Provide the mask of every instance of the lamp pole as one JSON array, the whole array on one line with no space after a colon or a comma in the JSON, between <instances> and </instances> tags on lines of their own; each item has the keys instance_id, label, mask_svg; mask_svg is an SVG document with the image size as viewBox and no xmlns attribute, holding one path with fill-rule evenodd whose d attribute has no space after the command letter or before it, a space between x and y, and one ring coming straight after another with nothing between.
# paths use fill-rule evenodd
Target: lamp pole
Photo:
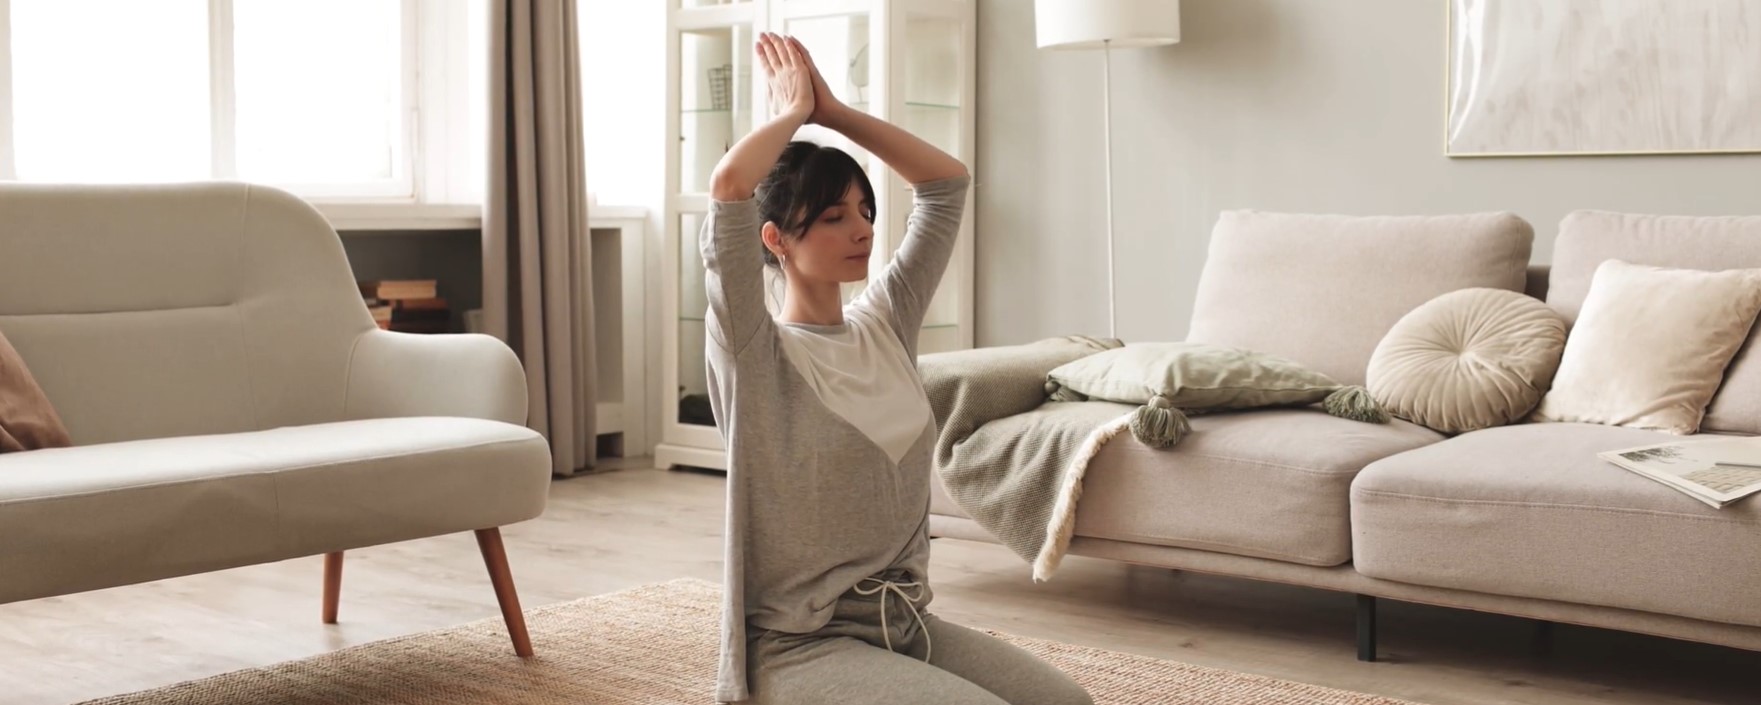
<instances>
[{"instance_id":1,"label":"lamp pole","mask_svg":"<svg viewBox=\"0 0 1761 705\"><path fill-rule=\"evenodd\" d=\"M1105 152L1105 171L1108 283L1109 338L1117 338L1116 286L1115 266L1116 268L1113 203L1111 131L1110 104L1110 56L1112 39L1103 40L1104 88L1104 105L1103 109Z\"/></svg>"}]
</instances>

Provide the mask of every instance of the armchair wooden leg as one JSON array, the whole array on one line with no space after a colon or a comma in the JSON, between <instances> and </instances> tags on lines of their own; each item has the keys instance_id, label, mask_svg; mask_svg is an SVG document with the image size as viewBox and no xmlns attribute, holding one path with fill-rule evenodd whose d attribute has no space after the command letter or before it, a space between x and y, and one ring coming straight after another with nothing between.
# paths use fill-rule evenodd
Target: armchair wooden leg
<instances>
[{"instance_id":1,"label":"armchair wooden leg","mask_svg":"<svg viewBox=\"0 0 1761 705\"><path fill-rule=\"evenodd\" d=\"M523 658L533 657L533 651L517 594L508 565L504 545L498 528L476 530L475 534L488 571L507 627L517 655Z\"/></svg>"},{"instance_id":2,"label":"armchair wooden leg","mask_svg":"<svg viewBox=\"0 0 1761 705\"><path fill-rule=\"evenodd\" d=\"M343 552L325 553L324 560L324 570L322 612L322 621L326 624L337 624L338 607L342 574L343 560Z\"/></svg>"}]
</instances>

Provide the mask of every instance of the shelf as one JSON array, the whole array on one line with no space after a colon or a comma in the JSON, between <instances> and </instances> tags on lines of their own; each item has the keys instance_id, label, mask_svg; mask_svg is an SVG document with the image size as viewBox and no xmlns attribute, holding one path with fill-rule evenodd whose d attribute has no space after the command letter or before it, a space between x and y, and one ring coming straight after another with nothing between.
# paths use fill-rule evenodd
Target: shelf
<instances>
[{"instance_id":1,"label":"shelf","mask_svg":"<svg viewBox=\"0 0 1761 705\"><path fill-rule=\"evenodd\" d=\"M920 326L920 330L942 330L959 328L959 324L934 324ZM690 322L695 323L701 323L705 322L705 318L685 316L680 316L677 320L682 323Z\"/></svg>"},{"instance_id":2,"label":"shelf","mask_svg":"<svg viewBox=\"0 0 1761 705\"><path fill-rule=\"evenodd\" d=\"M363 232L372 231L437 231L478 229L482 227L482 206L477 204L428 204L316 201L312 204L330 223L335 230Z\"/></svg>"},{"instance_id":3,"label":"shelf","mask_svg":"<svg viewBox=\"0 0 1761 705\"><path fill-rule=\"evenodd\" d=\"M649 216L649 208L642 206L636 206L605 204L589 204L588 209L588 217L590 224L594 221L609 220L646 220Z\"/></svg>"},{"instance_id":4,"label":"shelf","mask_svg":"<svg viewBox=\"0 0 1761 705\"><path fill-rule=\"evenodd\" d=\"M738 2L676 8L671 11L673 28L681 31L699 33L726 32L737 26L750 25L755 18L755 9L752 2Z\"/></svg>"},{"instance_id":5,"label":"shelf","mask_svg":"<svg viewBox=\"0 0 1761 705\"><path fill-rule=\"evenodd\" d=\"M961 109L960 106L934 103L908 101L904 104L909 108L931 109L936 110L957 111ZM863 112L868 112L868 108L871 104L867 102L850 103L850 107L854 108Z\"/></svg>"},{"instance_id":6,"label":"shelf","mask_svg":"<svg viewBox=\"0 0 1761 705\"><path fill-rule=\"evenodd\" d=\"M596 435L602 435L616 433L624 433L635 426L640 420L627 417L625 404L619 403L602 403L596 403Z\"/></svg>"}]
</instances>

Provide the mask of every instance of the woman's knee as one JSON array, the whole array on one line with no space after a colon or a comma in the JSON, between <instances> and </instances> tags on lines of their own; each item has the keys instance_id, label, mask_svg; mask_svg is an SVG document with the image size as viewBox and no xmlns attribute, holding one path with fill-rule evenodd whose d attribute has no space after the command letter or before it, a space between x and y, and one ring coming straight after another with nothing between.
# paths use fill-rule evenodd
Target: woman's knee
<instances>
[{"instance_id":1,"label":"woman's knee","mask_svg":"<svg viewBox=\"0 0 1761 705\"><path fill-rule=\"evenodd\" d=\"M1025 700L1018 699L1010 701L1011 705L1095 705L1092 696L1079 684L1062 672L1048 667L1051 672L1032 688Z\"/></svg>"}]
</instances>

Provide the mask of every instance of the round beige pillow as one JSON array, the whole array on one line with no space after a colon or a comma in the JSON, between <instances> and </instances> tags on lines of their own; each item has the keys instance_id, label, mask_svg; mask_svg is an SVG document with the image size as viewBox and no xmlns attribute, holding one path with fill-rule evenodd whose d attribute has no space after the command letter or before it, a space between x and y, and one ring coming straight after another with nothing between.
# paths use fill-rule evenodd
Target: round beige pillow
<instances>
[{"instance_id":1,"label":"round beige pillow","mask_svg":"<svg viewBox=\"0 0 1761 705\"><path fill-rule=\"evenodd\" d=\"M1562 318L1543 302L1518 292L1476 287L1443 294L1413 310L1394 325L1375 349L1366 372L1367 387L1374 398L1392 415L1444 433L1458 433L1506 424L1523 418L1540 402L1559 366L1566 338L1566 325Z\"/></svg>"}]
</instances>

